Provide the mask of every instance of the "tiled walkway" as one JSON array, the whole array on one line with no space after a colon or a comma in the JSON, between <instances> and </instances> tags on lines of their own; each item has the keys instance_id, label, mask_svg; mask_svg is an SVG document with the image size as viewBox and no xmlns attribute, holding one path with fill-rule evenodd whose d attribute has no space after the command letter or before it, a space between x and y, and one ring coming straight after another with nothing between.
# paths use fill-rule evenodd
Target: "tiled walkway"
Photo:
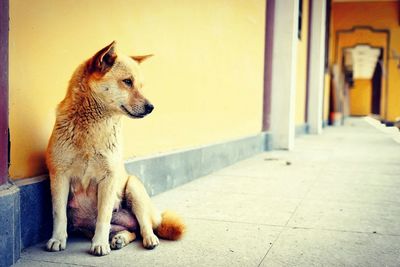
<instances>
[{"instance_id":1,"label":"tiled walkway","mask_svg":"<svg viewBox=\"0 0 400 267\"><path fill-rule=\"evenodd\" d=\"M363 119L349 119L345 126L328 128L319 136L306 135L296 139L296 148L292 151L276 151L264 153L170 191L153 198L159 209L172 208L184 217L188 226L187 234L183 240L176 242L162 241L159 247L151 251L143 249L138 241L105 257L96 257L88 254L89 240L75 238L69 241L66 251L55 253L44 252L44 244L26 249L16 266L193 266L353 266L400 266L400 144L394 142L390 135L377 130Z\"/></svg>"}]
</instances>

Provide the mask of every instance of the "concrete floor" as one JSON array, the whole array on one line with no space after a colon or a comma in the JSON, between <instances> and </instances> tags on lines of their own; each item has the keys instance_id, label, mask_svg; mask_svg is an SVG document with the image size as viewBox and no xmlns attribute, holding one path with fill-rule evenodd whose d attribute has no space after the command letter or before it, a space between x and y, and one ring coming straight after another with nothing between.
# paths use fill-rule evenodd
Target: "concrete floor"
<instances>
[{"instance_id":1,"label":"concrete floor","mask_svg":"<svg viewBox=\"0 0 400 267\"><path fill-rule=\"evenodd\" d=\"M394 141L389 134L379 131L362 119L349 119L345 126L328 128L319 136L306 135L296 139L296 148L292 151L274 151L261 154L153 198L159 209L174 209L185 218L188 228L186 236L179 242L163 241L155 250L149 251L142 248L140 242L136 241L120 251L113 251L109 256L97 257L88 254L89 240L76 238L70 239L66 251L55 253L45 252L43 243L23 251L21 259L15 266L176 266L365 266L400 266L400 174L400 145Z\"/></svg>"}]
</instances>

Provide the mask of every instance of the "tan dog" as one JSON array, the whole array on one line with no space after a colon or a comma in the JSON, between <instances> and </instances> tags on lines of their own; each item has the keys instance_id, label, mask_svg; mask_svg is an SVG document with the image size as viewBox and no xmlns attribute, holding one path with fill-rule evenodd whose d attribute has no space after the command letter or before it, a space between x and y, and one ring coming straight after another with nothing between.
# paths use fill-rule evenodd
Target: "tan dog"
<instances>
[{"instance_id":1,"label":"tan dog","mask_svg":"<svg viewBox=\"0 0 400 267\"><path fill-rule=\"evenodd\" d=\"M46 246L49 251L58 251L66 249L67 231L67 208L68 218L74 227L93 234L90 252L96 255L105 255L110 253L110 233L111 235L111 248L116 249L123 247L136 238L135 231L139 225L144 247L151 249L158 245L159 241L154 231L159 237L174 240L179 239L183 234L185 227L180 218L171 212L165 212L161 215L154 207L143 185L138 178L126 174L122 157L121 128L121 115L126 115L132 118L142 118L153 110L153 106L139 92L142 86L142 80L138 64L149 56L130 57L116 53L114 41L78 67L72 76L66 96L58 107L55 125L48 146L46 160L50 174L53 209L53 234Z\"/></svg>"}]
</instances>

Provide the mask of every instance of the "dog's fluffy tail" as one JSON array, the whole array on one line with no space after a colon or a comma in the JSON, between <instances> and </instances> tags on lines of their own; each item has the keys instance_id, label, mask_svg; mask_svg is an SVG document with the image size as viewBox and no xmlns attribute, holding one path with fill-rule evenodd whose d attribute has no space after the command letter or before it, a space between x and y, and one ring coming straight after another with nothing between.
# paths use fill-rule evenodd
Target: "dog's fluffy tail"
<instances>
[{"instance_id":1,"label":"dog's fluffy tail","mask_svg":"<svg viewBox=\"0 0 400 267\"><path fill-rule=\"evenodd\" d=\"M181 238L185 232L186 228L186 227L182 219L175 213L167 210L162 213L162 220L160 224L156 229L156 234L161 238L169 240L177 240Z\"/></svg>"}]
</instances>

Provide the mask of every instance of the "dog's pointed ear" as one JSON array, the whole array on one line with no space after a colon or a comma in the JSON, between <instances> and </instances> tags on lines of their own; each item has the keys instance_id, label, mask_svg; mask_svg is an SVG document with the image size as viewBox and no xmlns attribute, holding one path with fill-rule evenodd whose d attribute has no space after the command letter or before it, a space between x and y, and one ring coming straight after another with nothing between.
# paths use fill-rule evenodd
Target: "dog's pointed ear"
<instances>
[{"instance_id":1,"label":"dog's pointed ear","mask_svg":"<svg viewBox=\"0 0 400 267\"><path fill-rule=\"evenodd\" d=\"M155 55L151 54L147 54L149 55L135 56L131 56L131 58L140 64L141 63L147 59Z\"/></svg>"},{"instance_id":2,"label":"dog's pointed ear","mask_svg":"<svg viewBox=\"0 0 400 267\"><path fill-rule=\"evenodd\" d=\"M91 59L89 65L89 69L91 73L95 72L100 73L106 73L113 65L117 57L117 55L115 51L115 47L116 43L114 40L113 42L96 53Z\"/></svg>"}]
</instances>

